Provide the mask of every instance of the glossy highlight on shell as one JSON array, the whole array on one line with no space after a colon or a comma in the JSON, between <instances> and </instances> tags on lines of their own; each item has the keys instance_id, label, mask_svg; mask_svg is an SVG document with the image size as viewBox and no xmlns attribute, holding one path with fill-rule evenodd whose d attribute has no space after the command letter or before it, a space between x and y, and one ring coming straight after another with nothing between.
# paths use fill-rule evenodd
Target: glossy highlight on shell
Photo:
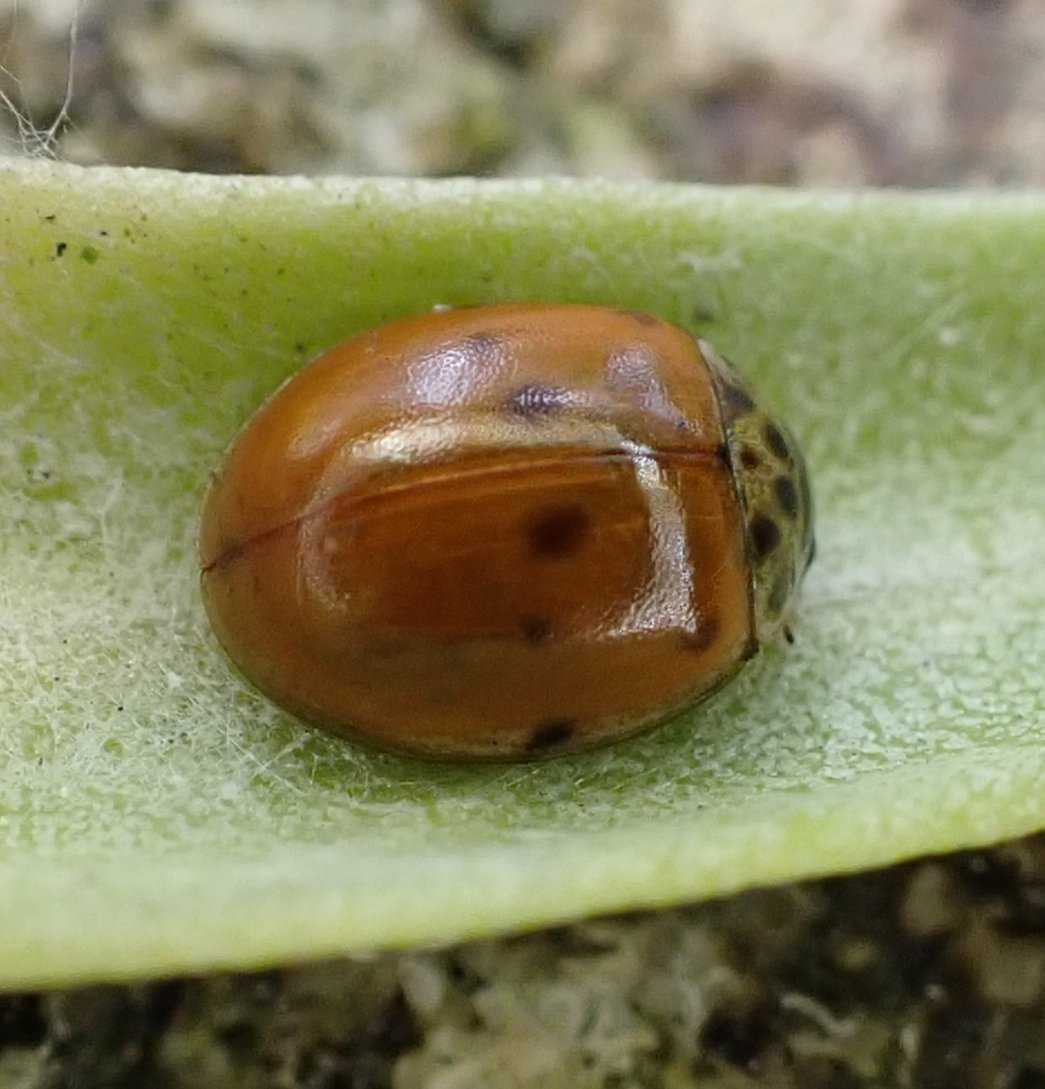
<instances>
[{"instance_id":1,"label":"glossy highlight on shell","mask_svg":"<svg viewBox=\"0 0 1045 1089\"><path fill-rule=\"evenodd\" d=\"M812 552L812 505L804 462L789 431L761 410L747 385L708 346L649 314L601 307L554 304L511 304L431 313L356 336L318 357L261 407L231 448L206 497L200 536L203 597L218 639L244 675L285 709L332 732L401 752L434 759L525 759L585 749L637 733L710 694L784 626Z\"/></svg>"}]
</instances>

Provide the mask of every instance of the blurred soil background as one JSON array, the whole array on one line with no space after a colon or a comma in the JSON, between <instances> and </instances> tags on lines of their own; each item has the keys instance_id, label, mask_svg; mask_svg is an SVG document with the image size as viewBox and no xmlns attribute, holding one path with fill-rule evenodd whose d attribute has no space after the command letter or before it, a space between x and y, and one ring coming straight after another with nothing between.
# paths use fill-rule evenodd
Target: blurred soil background
<instances>
[{"instance_id":1,"label":"blurred soil background","mask_svg":"<svg viewBox=\"0 0 1045 1089\"><path fill-rule=\"evenodd\" d=\"M1019 188L1045 183L1045 2L1034 0L346 0L0 0L0 153L211 172L518 176L549 173L613 178L844 187ZM0 1089L219 1089L501 1089L505 1087L783 1089L1045 1089L1045 837L994 848L682 908L442 950L244 975L0 997Z\"/></svg>"},{"instance_id":2,"label":"blurred soil background","mask_svg":"<svg viewBox=\"0 0 1045 1089\"><path fill-rule=\"evenodd\" d=\"M423 175L569 175L817 186L1022 186L1045 182L1045 3L1029 0L738 0L250 0L0 0L0 89L10 101L3 136L8 152L51 150L62 159L219 172Z\"/></svg>"}]
</instances>

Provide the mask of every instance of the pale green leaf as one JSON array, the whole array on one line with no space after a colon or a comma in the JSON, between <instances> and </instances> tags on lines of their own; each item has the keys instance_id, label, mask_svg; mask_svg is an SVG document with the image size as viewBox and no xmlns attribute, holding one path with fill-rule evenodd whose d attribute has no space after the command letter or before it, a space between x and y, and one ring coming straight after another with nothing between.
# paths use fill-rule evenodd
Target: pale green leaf
<instances>
[{"instance_id":1,"label":"pale green leaf","mask_svg":"<svg viewBox=\"0 0 1045 1089\"><path fill-rule=\"evenodd\" d=\"M878 195L857 197L648 185L235 179L13 163L0 167L0 503L0 986L55 983L265 964L381 946L447 941L623 909L659 905L996 840L1045 827L1045 201L1039 198ZM793 646L773 647L712 702L644 738L593 754L539 764L479 768L432 766L366 752L301 728L236 678L209 633L199 600L194 537L201 493L220 452L259 400L321 348L361 328L434 306L509 299L593 300L650 309L709 338L754 379L807 446L819 505L819 548Z\"/></svg>"}]
</instances>

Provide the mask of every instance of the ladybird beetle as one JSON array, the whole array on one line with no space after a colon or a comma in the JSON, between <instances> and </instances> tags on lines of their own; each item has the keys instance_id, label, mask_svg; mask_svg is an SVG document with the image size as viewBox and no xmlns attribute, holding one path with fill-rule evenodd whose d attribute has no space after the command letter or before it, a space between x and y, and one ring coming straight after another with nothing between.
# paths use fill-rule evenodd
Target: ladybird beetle
<instances>
[{"instance_id":1,"label":"ladybird beetle","mask_svg":"<svg viewBox=\"0 0 1045 1089\"><path fill-rule=\"evenodd\" d=\"M521 759L588 748L636 733L712 692L737 671L763 641L781 632L813 550L811 495L803 458L787 428L760 409L747 385L708 345L646 313L583 305L512 304L428 313L358 335L317 358L263 405L230 449L206 496L200 539L203 596L218 639L248 680L294 714L332 732L401 752L436 759Z\"/></svg>"}]
</instances>

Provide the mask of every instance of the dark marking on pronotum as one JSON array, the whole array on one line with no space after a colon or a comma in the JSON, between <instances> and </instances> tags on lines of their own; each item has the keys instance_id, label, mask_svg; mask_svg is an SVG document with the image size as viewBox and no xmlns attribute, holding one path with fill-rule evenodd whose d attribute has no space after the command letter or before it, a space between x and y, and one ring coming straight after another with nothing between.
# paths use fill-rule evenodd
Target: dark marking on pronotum
<instances>
[{"instance_id":1,"label":"dark marking on pronotum","mask_svg":"<svg viewBox=\"0 0 1045 1089\"><path fill-rule=\"evenodd\" d=\"M477 331L467 335L463 340L470 351L483 356L490 354L497 350L502 342L498 334L487 331Z\"/></svg>"},{"instance_id":2,"label":"dark marking on pronotum","mask_svg":"<svg viewBox=\"0 0 1045 1089\"><path fill-rule=\"evenodd\" d=\"M763 433L766 444L774 455L779 459L790 461L792 457L791 449L784 435L778 426L772 422L766 422Z\"/></svg>"},{"instance_id":3,"label":"dark marking on pronotum","mask_svg":"<svg viewBox=\"0 0 1045 1089\"><path fill-rule=\"evenodd\" d=\"M796 518L799 510L799 500L798 493L791 478L786 476L778 476L773 483L773 487L777 502L782 512L790 519Z\"/></svg>"},{"instance_id":4,"label":"dark marking on pronotum","mask_svg":"<svg viewBox=\"0 0 1045 1089\"><path fill-rule=\"evenodd\" d=\"M55 256L61 258L66 252L68 247L66 241L59 241L55 247Z\"/></svg>"},{"instance_id":5,"label":"dark marking on pronotum","mask_svg":"<svg viewBox=\"0 0 1045 1089\"><path fill-rule=\"evenodd\" d=\"M775 550L781 541L781 532L774 519L762 514L756 514L749 523L749 535L756 559L763 559Z\"/></svg>"},{"instance_id":6,"label":"dark marking on pronotum","mask_svg":"<svg viewBox=\"0 0 1045 1089\"><path fill-rule=\"evenodd\" d=\"M703 617L699 622L695 630L683 631L680 636L680 646L683 651L700 653L705 651L713 645L718 637L720 630L720 625L714 617Z\"/></svg>"},{"instance_id":7,"label":"dark marking on pronotum","mask_svg":"<svg viewBox=\"0 0 1045 1089\"><path fill-rule=\"evenodd\" d=\"M740 461L743 468L749 471L753 471L758 469L763 465L763 460L760 454L755 450L747 446L741 448Z\"/></svg>"},{"instance_id":8,"label":"dark marking on pronotum","mask_svg":"<svg viewBox=\"0 0 1045 1089\"><path fill-rule=\"evenodd\" d=\"M534 383L530 383L520 387L511 394L508 401L508 407L516 414L527 418L547 416L568 406L570 402L569 393L565 389Z\"/></svg>"},{"instance_id":9,"label":"dark marking on pronotum","mask_svg":"<svg viewBox=\"0 0 1045 1089\"><path fill-rule=\"evenodd\" d=\"M719 398L722 411L727 420L731 421L750 412L754 407L754 402L750 395L738 386L722 381L718 387Z\"/></svg>"},{"instance_id":10,"label":"dark marking on pronotum","mask_svg":"<svg viewBox=\"0 0 1045 1089\"><path fill-rule=\"evenodd\" d=\"M549 720L538 726L531 735L527 745L527 750L531 752L540 752L554 747L558 747L570 741L576 732L576 721L565 718Z\"/></svg>"},{"instance_id":11,"label":"dark marking on pronotum","mask_svg":"<svg viewBox=\"0 0 1045 1089\"><path fill-rule=\"evenodd\" d=\"M549 506L538 512L527 527L527 536L532 553L543 558L564 558L577 551L588 533L591 523L590 515L579 504Z\"/></svg>"},{"instance_id":12,"label":"dark marking on pronotum","mask_svg":"<svg viewBox=\"0 0 1045 1089\"><path fill-rule=\"evenodd\" d=\"M520 626L524 639L529 643L535 645L541 645L548 642L553 636L553 624L548 618L537 615L525 615L520 618Z\"/></svg>"}]
</instances>

